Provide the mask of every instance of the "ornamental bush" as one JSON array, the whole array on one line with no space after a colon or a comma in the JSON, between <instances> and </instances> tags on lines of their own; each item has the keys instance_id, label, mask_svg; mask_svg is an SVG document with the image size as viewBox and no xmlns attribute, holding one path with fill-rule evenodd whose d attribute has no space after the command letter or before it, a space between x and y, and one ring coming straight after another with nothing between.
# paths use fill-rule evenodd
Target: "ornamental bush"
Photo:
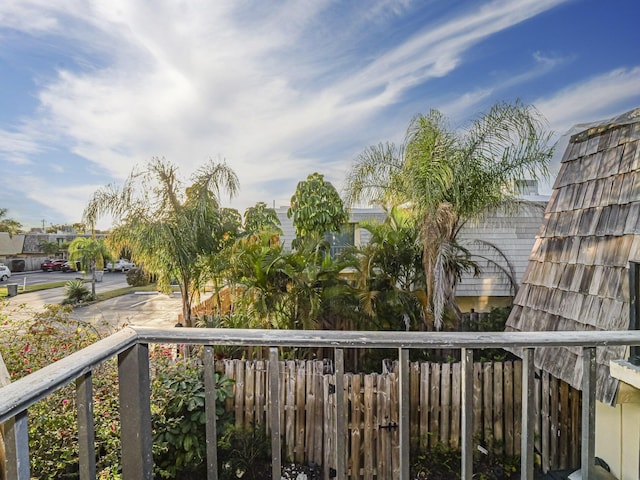
<instances>
[{"instance_id":1,"label":"ornamental bush","mask_svg":"<svg viewBox=\"0 0 640 480\"><path fill-rule=\"evenodd\" d=\"M205 446L204 437L204 388L202 364L198 358L176 359L173 349L161 347L156 349L150 360L152 374L152 417L155 442L156 478L187 478L186 473L203 471ZM0 303L0 351L11 377L14 381L93 343L112 331L105 325L96 326L71 318L72 307L68 305L47 305L42 312L32 313L21 307L9 310L6 304ZM28 416L29 444L32 478L77 479L79 471L75 384L71 383L30 407ZM92 372L97 478L101 480L117 480L121 479L120 428L117 361L114 357ZM231 394L229 378L217 376L217 401L221 402Z\"/></svg>"},{"instance_id":2,"label":"ornamental bush","mask_svg":"<svg viewBox=\"0 0 640 480\"><path fill-rule=\"evenodd\" d=\"M161 354L153 358L152 405L152 423L154 442L154 460L156 477L169 479L182 478L206 478L205 391L202 362L198 356L182 357L174 360L170 352L161 350ZM216 418L221 419L224 400L232 395L231 380L216 373ZM222 423L218 428L224 428Z\"/></svg>"},{"instance_id":3,"label":"ornamental bush","mask_svg":"<svg viewBox=\"0 0 640 480\"><path fill-rule=\"evenodd\" d=\"M99 340L101 336L100 331L90 324L70 318L73 309L67 305L47 305L42 312L32 313L23 309L7 311L6 306L0 306L0 350L12 380L17 380L35 371ZM77 430L75 385L71 383L30 407L28 419L31 472L33 478L78 478L78 434ZM93 371L95 433L98 472L120 464L119 455L119 418L117 396L117 366L112 360Z\"/></svg>"}]
</instances>

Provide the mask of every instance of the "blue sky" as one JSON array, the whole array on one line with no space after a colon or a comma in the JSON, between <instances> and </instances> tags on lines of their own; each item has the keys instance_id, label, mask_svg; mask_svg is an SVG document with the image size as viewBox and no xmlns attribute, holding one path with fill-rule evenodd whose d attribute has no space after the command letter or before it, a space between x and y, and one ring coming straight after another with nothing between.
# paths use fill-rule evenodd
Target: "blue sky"
<instances>
[{"instance_id":1,"label":"blue sky","mask_svg":"<svg viewBox=\"0 0 640 480\"><path fill-rule=\"evenodd\" d=\"M287 205L297 182L316 170L340 188L347 169L365 146L383 141L400 141L412 116L439 108L455 126L461 126L497 101L521 100L536 105L558 136L577 124L607 118L640 106L640 3L636 0L370 0L366 1L172 0L7 0L0 2L0 206L26 227L77 222L94 190L110 182L121 183L135 165L142 165L154 156L163 156L178 165L185 178L210 158L226 160L240 178L240 196L222 202L241 211L261 200L270 205Z\"/></svg>"}]
</instances>

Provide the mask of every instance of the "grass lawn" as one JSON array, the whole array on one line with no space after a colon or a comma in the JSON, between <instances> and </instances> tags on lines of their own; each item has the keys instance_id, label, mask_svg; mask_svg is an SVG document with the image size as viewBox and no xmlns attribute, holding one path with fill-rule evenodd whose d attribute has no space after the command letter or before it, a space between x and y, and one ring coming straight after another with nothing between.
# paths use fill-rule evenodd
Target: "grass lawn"
<instances>
[{"instance_id":1,"label":"grass lawn","mask_svg":"<svg viewBox=\"0 0 640 480\"><path fill-rule=\"evenodd\" d=\"M97 300L102 301L119 296L139 291L156 291L156 284L151 284L143 287L125 287L100 293L97 294ZM27 286L23 292L21 284L18 287L18 295L25 293L39 291L53 288L64 287L68 281L61 281L59 282L54 282L36 285ZM7 289L6 285L0 285L0 298L7 297Z\"/></svg>"}]
</instances>

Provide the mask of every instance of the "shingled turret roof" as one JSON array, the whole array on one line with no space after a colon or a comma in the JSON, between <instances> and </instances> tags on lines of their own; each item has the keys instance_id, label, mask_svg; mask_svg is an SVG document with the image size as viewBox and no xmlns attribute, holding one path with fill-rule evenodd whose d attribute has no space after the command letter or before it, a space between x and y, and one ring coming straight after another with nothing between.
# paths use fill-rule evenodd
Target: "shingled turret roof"
<instances>
[{"instance_id":1,"label":"shingled turret roof","mask_svg":"<svg viewBox=\"0 0 640 480\"><path fill-rule=\"evenodd\" d=\"M507 331L552 331L623 330L629 328L629 261L640 261L640 107L603 123L592 125L572 136L567 146L539 234L532 249L529 262L507 323ZM535 365L576 387L580 389L582 377L581 349L571 348L544 348L536 350ZM625 358L625 347L597 348L597 399L613 405L617 392L617 381L609 375L609 360Z\"/></svg>"}]
</instances>

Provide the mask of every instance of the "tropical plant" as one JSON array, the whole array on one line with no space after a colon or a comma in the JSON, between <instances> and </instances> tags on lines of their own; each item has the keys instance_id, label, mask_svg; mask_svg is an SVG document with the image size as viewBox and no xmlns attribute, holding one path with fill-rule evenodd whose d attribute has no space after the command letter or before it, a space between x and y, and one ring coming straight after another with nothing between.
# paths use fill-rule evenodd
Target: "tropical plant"
<instances>
[{"instance_id":1,"label":"tropical plant","mask_svg":"<svg viewBox=\"0 0 640 480\"><path fill-rule=\"evenodd\" d=\"M332 183L324 181L324 176L318 173L313 173L307 177L306 181L299 182L291 199L291 205L287 212L287 216L293 219L293 224L296 230L296 238L293 243L294 248L306 237L320 238L327 232L339 232L341 228L348 220L348 215L345 210L343 202Z\"/></svg>"},{"instance_id":2,"label":"tropical plant","mask_svg":"<svg viewBox=\"0 0 640 480\"><path fill-rule=\"evenodd\" d=\"M358 305L357 292L341 274L346 267L355 267L355 259L349 256L332 258L330 254L330 245L325 239L303 238L296 250L285 255L282 267L282 272L287 280L286 297L282 307L289 329L345 329L346 321L361 318L356 313Z\"/></svg>"},{"instance_id":3,"label":"tropical plant","mask_svg":"<svg viewBox=\"0 0 640 480\"><path fill-rule=\"evenodd\" d=\"M94 294L93 296L86 286L83 280L79 279L74 279L66 282L65 286L66 300L62 303L69 304L75 304L96 299Z\"/></svg>"},{"instance_id":4,"label":"tropical plant","mask_svg":"<svg viewBox=\"0 0 640 480\"><path fill-rule=\"evenodd\" d=\"M246 209L244 213L244 228L245 234L252 234L265 231L280 235L282 231L280 227L281 223L274 208L268 208L265 202L258 202L253 206Z\"/></svg>"},{"instance_id":5,"label":"tropical plant","mask_svg":"<svg viewBox=\"0 0 640 480\"><path fill-rule=\"evenodd\" d=\"M91 293L95 298L96 292L95 288L96 276L96 270L104 270L105 259L109 259L111 255L107 246L103 238L85 237L76 237L69 245L68 251L69 261L74 262L79 261L83 270L91 272L91 284L92 288Z\"/></svg>"},{"instance_id":6,"label":"tropical plant","mask_svg":"<svg viewBox=\"0 0 640 480\"><path fill-rule=\"evenodd\" d=\"M341 320L349 317L357 308L357 295L340 273L345 267L354 265L353 261L330 258L328 243L322 239L307 238L301 241L297 249L287 253L279 243L273 243L269 234L264 232L239 239L230 253L231 262L228 282L236 286L241 295L236 301L237 307L246 311L253 320L246 328L337 328L342 326Z\"/></svg>"},{"instance_id":7,"label":"tropical plant","mask_svg":"<svg viewBox=\"0 0 640 480\"><path fill-rule=\"evenodd\" d=\"M284 328L287 323L283 305L287 295L288 277L284 269L286 262L286 253L280 244L272 245L268 234L256 234L240 238L229 251L228 278L229 283L238 287L237 291L241 293L240 298L236 299L237 306L245 310L253 320L247 327L256 328Z\"/></svg>"},{"instance_id":8,"label":"tropical plant","mask_svg":"<svg viewBox=\"0 0 640 480\"><path fill-rule=\"evenodd\" d=\"M470 251L458 242L458 233L467 222L480 220L484 216L498 209L515 209L523 205L518 196L521 179L535 179L546 176L548 163L554 148L549 146L551 135L545 128L544 119L533 107L517 101L513 104L498 103L463 130L453 130L440 112L433 110L427 115L418 115L410 122L403 146L397 147L391 142L368 147L359 155L351 169L346 182L347 205L367 200L386 206L405 205L410 209L418 227L423 249L423 260L426 280L425 291L428 301L425 311L425 327L441 328L445 315L459 315L455 301L455 290L463 272L478 272L478 265L471 257Z\"/></svg>"},{"instance_id":9,"label":"tropical plant","mask_svg":"<svg viewBox=\"0 0 640 480\"><path fill-rule=\"evenodd\" d=\"M412 218L404 209L393 207L383 222L364 222L359 225L370 233L370 242L356 250L359 260L358 265L357 286L360 291L362 311L374 321L377 328L399 330L413 330L421 326L423 307L426 300L424 293L424 271L422 263L422 251L418 231Z\"/></svg>"},{"instance_id":10,"label":"tropical plant","mask_svg":"<svg viewBox=\"0 0 640 480\"><path fill-rule=\"evenodd\" d=\"M57 242L41 241L38 246L41 252L45 253L46 255L51 256L58 254L60 251L60 246Z\"/></svg>"},{"instance_id":11,"label":"tropical plant","mask_svg":"<svg viewBox=\"0 0 640 480\"><path fill-rule=\"evenodd\" d=\"M232 197L238 191L238 179L234 172L224 163L209 162L195 173L190 186L184 190L178 175L177 167L164 159L155 158L141 171L134 170L121 188L109 184L96 192L83 213L83 219L92 226L101 215L110 214L117 222L108 238L109 245L116 251L126 247L132 254L131 259L157 278L158 289L169 293L172 279L177 279L180 284L182 299L182 311L185 326L192 326L191 307L208 272L206 257L221 250L225 243L226 230L219 204L220 189L225 189Z\"/></svg>"}]
</instances>

